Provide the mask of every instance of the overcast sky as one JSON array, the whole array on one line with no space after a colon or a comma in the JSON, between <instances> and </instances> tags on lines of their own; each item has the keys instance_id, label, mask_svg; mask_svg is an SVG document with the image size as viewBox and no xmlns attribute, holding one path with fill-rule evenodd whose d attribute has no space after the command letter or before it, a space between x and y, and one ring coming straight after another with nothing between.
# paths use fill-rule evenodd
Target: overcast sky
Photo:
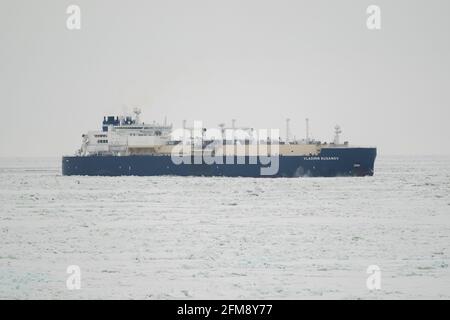
<instances>
[{"instance_id":1,"label":"overcast sky","mask_svg":"<svg viewBox=\"0 0 450 320\"><path fill-rule=\"evenodd\" d=\"M2 121L0 127L0 156L58 156L72 153L81 145L81 133L100 127L103 115L121 113L125 107L140 106L143 110L142 119L146 121L163 121L165 116L178 128L184 120L201 120L208 128L236 117L238 125L260 128L279 128L284 132L285 118L290 117L292 135L304 137L304 118L309 117L312 136L323 141L332 140L334 124L340 124L343 130L342 138L358 145L376 145L380 154L449 154L450 80L450 1L313 0L148 0L144 1L56 0L0 0L0 104ZM371 3L381 7L381 30L368 30L366 26L366 9ZM66 26L67 8L72 3L81 7L81 30L69 31Z\"/></svg>"}]
</instances>

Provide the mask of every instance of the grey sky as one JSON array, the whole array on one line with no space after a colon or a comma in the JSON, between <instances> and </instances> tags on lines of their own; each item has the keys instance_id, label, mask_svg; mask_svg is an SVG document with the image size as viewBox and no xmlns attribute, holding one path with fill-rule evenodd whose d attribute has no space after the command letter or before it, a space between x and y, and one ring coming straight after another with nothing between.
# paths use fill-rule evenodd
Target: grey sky
<instances>
[{"instance_id":1,"label":"grey sky","mask_svg":"<svg viewBox=\"0 0 450 320\"><path fill-rule=\"evenodd\" d=\"M342 125L344 139L359 145L377 145L381 154L448 154L450 106L450 4L448 0L415 1L345 0L309 1L289 0L162 0L154 1L44 0L36 1L0 0L0 104L2 119L0 130L1 156L56 156L73 153L80 145L82 132L99 128L103 115L120 113L124 106L142 106L142 118L147 121L167 119L180 127L182 120L201 120L209 127L237 118L237 124L262 128L279 128L284 132L285 117L291 118L291 130L298 138L304 134L304 118L309 116L312 134L323 141L331 141L334 124ZM366 27L366 9L371 3L381 6L382 30L370 32ZM66 7L74 3L81 7L82 29L70 32L66 27Z\"/></svg>"}]
</instances>

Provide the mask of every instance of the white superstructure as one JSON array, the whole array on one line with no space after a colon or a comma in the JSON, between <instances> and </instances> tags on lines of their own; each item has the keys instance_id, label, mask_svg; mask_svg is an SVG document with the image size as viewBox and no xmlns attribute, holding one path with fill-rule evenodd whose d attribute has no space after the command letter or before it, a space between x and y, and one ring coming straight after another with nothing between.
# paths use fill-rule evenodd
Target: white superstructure
<instances>
[{"instance_id":1,"label":"white superstructure","mask_svg":"<svg viewBox=\"0 0 450 320\"><path fill-rule=\"evenodd\" d=\"M147 124L140 122L139 117L141 110L135 107L134 111L135 117L126 116L116 117L112 116L104 117L102 130L90 131L82 136L82 146L79 151L80 155L104 154L123 155L129 154L131 148L141 148L151 146L158 146L167 145L170 140L170 135L172 131L172 125L162 125L157 123Z\"/></svg>"},{"instance_id":2,"label":"white superstructure","mask_svg":"<svg viewBox=\"0 0 450 320\"><path fill-rule=\"evenodd\" d=\"M148 124L140 121L141 109L133 108L134 116L112 116L104 117L101 130L90 131L82 135L82 145L77 154L82 156L97 155L112 155L123 156L135 154L144 154L165 155L170 154L175 145L182 144L194 153L214 149L215 154L232 155L250 155L258 152L261 144L267 145L281 155L311 155L318 154L322 148L341 146L348 146L347 142L339 144L340 127L336 125L334 142L332 144L322 143L309 137L309 122L306 118L306 138L300 140L292 139L290 132L290 119L286 119L286 140L281 140L280 136L260 137L254 128L246 127L237 127L233 118L231 127L226 127L224 123L215 128L207 130L201 126L187 127L185 120L181 129L182 136L175 134L179 130L174 131L172 125L167 125L166 120L161 124L155 122Z\"/></svg>"}]
</instances>

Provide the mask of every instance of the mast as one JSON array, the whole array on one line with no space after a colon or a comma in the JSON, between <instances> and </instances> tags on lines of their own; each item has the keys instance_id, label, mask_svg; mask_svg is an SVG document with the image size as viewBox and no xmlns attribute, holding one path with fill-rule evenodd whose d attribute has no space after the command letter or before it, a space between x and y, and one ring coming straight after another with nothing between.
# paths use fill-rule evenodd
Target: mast
<instances>
[{"instance_id":1,"label":"mast","mask_svg":"<svg viewBox=\"0 0 450 320\"><path fill-rule=\"evenodd\" d=\"M306 125L306 135L305 139L308 144L309 142L309 119L307 118L305 119Z\"/></svg>"},{"instance_id":2,"label":"mast","mask_svg":"<svg viewBox=\"0 0 450 320\"><path fill-rule=\"evenodd\" d=\"M342 131L339 125L336 125L335 127L335 131L334 144L338 145L340 142L340 135L342 132Z\"/></svg>"},{"instance_id":3,"label":"mast","mask_svg":"<svg viewBox=\"0 0 450 320\"><path fill-rule=\"evenodd\" d=\"M236 119L232 119L232 138L233 144L236 144L235 132L236 124Z\"/></svg>"},{"instance_id":4,"label":"mast","mask_svg":"<svg viewBox=\"0 0 450 320\"><path fill-rule=\"evenodd\" d=\"M288 117L286 120L286 144L288 144L290 140L290 120Z\"/></svg>"},{"instance_id":5,"label":"mast","mask_svg":"<svg viewBox=\"0 0 450 320\"><path fill-rule=\"evenodd\" d=\"M136 107L133 110L134 115L135 113L135 122L136 124L140 124L140 119L141 109Z\"/></svg>"}]
</instances>

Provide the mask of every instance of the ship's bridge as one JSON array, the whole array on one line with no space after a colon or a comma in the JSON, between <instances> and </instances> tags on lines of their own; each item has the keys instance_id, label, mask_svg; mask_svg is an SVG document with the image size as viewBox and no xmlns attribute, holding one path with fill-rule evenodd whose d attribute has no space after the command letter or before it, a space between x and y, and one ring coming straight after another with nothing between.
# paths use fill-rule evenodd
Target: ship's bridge
<instances>
[{"instance_id":1,"label":"ship's bridge","mask_svg":"<svg viewBox=\"0 0 450 320\"><path fill-rule=\"evenodd\" d=\"M140 109L135 108L134 111L135 116L106 116L103 118L101 131L90 131L82 136L83 140L81 149L79 150L79 154L84 155L92 154L103 155L107 154L124 155L129 153L130 148L140 148L144 146L159 146L168 144L172 130L172 125L167 125L165 120L163 125L155 122L149 124L140 121L139 116L141 112Z\"/></svg>"}]
</instances>

